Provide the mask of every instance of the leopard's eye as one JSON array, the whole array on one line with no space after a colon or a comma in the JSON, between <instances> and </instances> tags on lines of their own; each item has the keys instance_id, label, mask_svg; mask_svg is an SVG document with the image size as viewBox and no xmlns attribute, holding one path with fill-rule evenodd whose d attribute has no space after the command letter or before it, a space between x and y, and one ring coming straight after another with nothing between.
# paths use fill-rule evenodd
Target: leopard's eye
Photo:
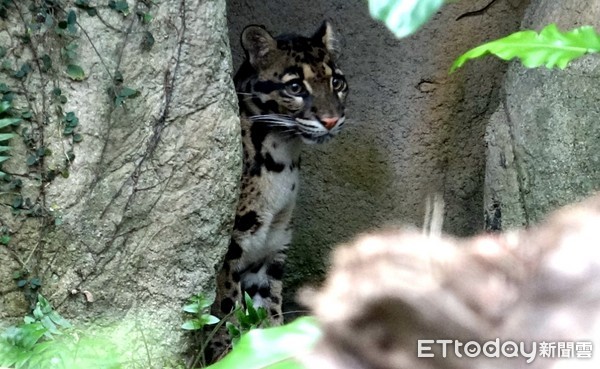
<instances>
[{"instance_id":1,"label":"leopard's eye","mask_svg":"<svg viewBox=\"0 0 600 369\"><path fill-rule=\"evenodd\" d=\"M305 92L305 88L303 84L302 83L297 81L292 81L294 82L290 82L286 85L286 89L289 94L296 95L300 95L304 93Z\"/></svg>"},{"instance_id":2,"label":"leopard's eye","mask_svg":"<svg viewBox=\"0 0 600 369\"><path fill-rule=\"evenodd\" d=\"M341 91L344 87L345 83L343 79L336 77L332 77L332 81L331 81L333 89L336 91Z\"/></svg>"}]
</instances>

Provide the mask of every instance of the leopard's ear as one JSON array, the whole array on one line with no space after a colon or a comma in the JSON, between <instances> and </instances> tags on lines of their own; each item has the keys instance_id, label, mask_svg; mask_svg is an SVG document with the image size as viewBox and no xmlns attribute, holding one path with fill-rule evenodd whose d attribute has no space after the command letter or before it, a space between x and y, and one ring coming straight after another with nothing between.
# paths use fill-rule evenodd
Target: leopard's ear
<instances>
[{"instance_id":1,"label":"leopard's ear","mask_svg":"<svg viewBox=\"0 0 600 369\"><path fill-rule=\"evenodd\" d=\"M328 20L324 20L322 24L312 37L313 40L318 42L324 46L325 46L328 51L336 57L340 54L340 45L335 33L331 24Z\"/></svg>"},{"instance_id":2,"label":"leopard's ear","mask_svg":"<svg viewBox=\"0 0 600 369\"><path fill-rule=\"evenodd\" d=\"M269 32L262 26L250 25L243 30L241 37L242 46L246 52L248 58L251 65L256 66L269 55L268 54L277 47L277 42Z\"/></svg>"}]
</instances>

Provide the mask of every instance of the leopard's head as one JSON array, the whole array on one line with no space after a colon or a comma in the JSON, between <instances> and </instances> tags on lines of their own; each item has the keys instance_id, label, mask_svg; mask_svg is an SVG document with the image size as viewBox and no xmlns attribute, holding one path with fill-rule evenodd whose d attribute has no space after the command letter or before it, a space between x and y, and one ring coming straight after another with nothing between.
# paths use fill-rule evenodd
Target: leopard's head
<instances>
[{"instance_id":1,"label":"leopard's head","mask_svg":"<svg viewBox=\"0 0 600 369\"><path fill-rule=\"evenodd\" d=\"M267 124L299 137L306 143L323 143L339 133L345 121L345 100L348 93L348 86L341 70L336 66L335 59L337 53L336 42L331 25L326 20L311 38L294 35L285 35L274 37L261 26L249 26L244 29L241 38L246 58L235 78L241 110L252 122Z\"/></svg>"}]
</instances>

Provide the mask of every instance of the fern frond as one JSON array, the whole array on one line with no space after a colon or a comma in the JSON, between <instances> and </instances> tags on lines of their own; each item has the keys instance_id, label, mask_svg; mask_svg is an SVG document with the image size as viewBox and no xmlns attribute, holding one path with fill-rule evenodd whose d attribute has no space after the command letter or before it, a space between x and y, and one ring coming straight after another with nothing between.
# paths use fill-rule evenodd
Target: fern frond
<instances>
[{"instance_id":1,"label":"fern frond","mask_svg":"<svg viewBox=\"0 0 600 369\"><path fill-rule=\"evenodd\" d=\"M466 52L455 60L450 69L450 73L461 67L469 60L492 54L504 60L510 60L517 57L527 68L535 68L543 65L550 69L556 67L563 69L572 61L588 53L600 52L600 36L592 26L583 26L567 32L561 32L555 24L549 24L539 34L534 31L529 30L517 32L503 38L479 46Z\"/></svg>"}]
</instances>

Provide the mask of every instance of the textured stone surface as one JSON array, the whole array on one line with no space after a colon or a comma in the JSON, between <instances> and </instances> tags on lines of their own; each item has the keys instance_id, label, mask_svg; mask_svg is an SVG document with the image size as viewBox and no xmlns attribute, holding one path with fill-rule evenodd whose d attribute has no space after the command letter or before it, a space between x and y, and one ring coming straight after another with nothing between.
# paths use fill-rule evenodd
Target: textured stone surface
<instances>
[{"instance_id":1,"label":"textured stone surface","mask_svg":"<svg viewBox=\"0 0 600 369\"><path fill-rule=\"evenodd\" d=\"M37 220L28 220L13 237L17 257L31 255L27 267L42 278L43 292L64 316L77 321L102 320L109 325L120 321L134 344L130 351L145 356L144 342L150 345L154 364L184 349L181 308L186 298L200 290L209 291L213 288L214 270L226 249L238 194L238 179L241 172L241 150L237 105L231 80L231 64L224 1L181 1L169 0L151 9L155 20L145 27L134 13L126 18L107 8L100 11L104 21L126 32L112 31L97 18L79 14L79 22L89 35L101 59L83 34L79 42L79 62L88 77L77 84L60 77L57 82L69 99L64 111L75 111L80 120L80 131L85 141L74 146L75 156L68 179L58 176L43 190L44 204L62 216L63 224L57 227L37 225ZM107 92L115 69L121 70L125 85L140 90L141 96L127 101L125 108L114 109ZM20 291L10 287L0 298L0 318L17 318L26 313ZM59 162L65 143L55 126L50 125L43 135L55 154L45 162L48 167ZM9 273L19 268L17 260L1 248L2 262L1 286L13 286ZM152 33L156 42L150 51L143 51L141 45L146 29ZM6 168L19 172L24 158L15 157ZM95 302L87 302L82 291L89 291ZM136 324L144 329L144 340L140 339L140 329L132 329ZM27 81L27 88L37 84L34 76ZM46 93L50 92L53 84L46 84ZM15 232L19 221L12 221Z\"/></svg>"},{"instance_id":2,"label":"textured stone surface","mask_svg":"<svg viewBox=\"0 0 600 369\"><path fill-rule=\"evenodd\" d=\"M567 70L526 69L519 63L512 64L506 76L504 102L494 114L487 131L487 140L489 148L485 192L485 205L488 219L497 218L500 214L503 229L532 224L541 219L550 211L560 206L579 200L600 189L600 107L596 101L599 91L600 59L596 54L574 62ZM527 11L523 23L523 28L539 30L549 23L557 23L560 29L565 30L584 25L600 26L600 5L594 0L562 2L534 0Z\"/></svg>"},{"instance_id":3,"label":"textured stone surface","mask_svg":"<svg viewBox=\"0 0 600 369\"><path fill-rule=\"evenodd\" d=\"M234 66L239 65L242 55L239 44L239 34L246 24L263 24L274 33L292 32L311 34L324 18L329 18L340 35L343 49L339 64L346 74L350 88L345 131L330 144L305 148L300 196L294 221L295 230L287 274L288 302L298 284L320 280L326 267L325 262L332 247L360 232L395 223L406 223L420 226L423 220L426 195L442 192L446 205L445 232L467 236L483 229L483 188L485 157L484 133L487 120L499 102L498 86L506 66L502 62L489 58L472 62L456 74L447 75L451 62L461 53L485 41L503 36L516 30L520 22L524 5L524 1L497 1L481 15L455 20L460 14L483 8L489 0L450 2L421 30L409 38L398 40L383 26L370 18L366 1L332 0L308 3L304 1L256 1L228 0L228 13Z\"/></svg>"}]
</instances>

